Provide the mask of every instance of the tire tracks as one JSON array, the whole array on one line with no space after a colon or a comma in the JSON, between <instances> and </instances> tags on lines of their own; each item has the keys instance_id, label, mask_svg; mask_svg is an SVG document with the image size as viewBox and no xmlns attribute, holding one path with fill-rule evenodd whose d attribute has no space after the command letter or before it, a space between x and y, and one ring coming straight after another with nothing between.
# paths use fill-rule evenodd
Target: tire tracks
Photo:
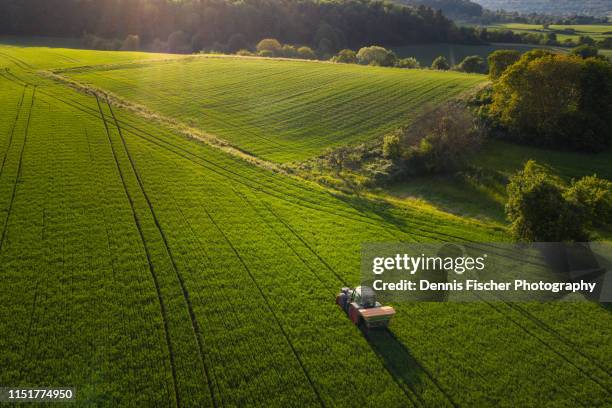
<instances>
[{"instance_id":1,"label":"tire tracks","mask_svg":"<svg viewBox=\"0 0 612 408\"><path fill-rule=\"evenodd\" d=\"M191 320L193 333L198 345L199 353L204 370L207 379L209 391L215 408L218 406L215 395L215 390L211 380L210 370L206 358L206 354L202 338L201 330L193 309L192 303L185 285L182 275L179 271L165 233L161 225L148 195L145 190L143 181L128 148L120 126L113 111L110 103L107 98L107 103L130 164L136 178L141 191L149 209L155 225L161 237L171 263L173 269L178 279L182 294L187 305L189 315Z\"/></svg>"},{"instance_id":2,"label":"tire tracks","mask_svg":"<svg viewBox=\"0 0 612 408\"><path fill-rule=\"evenodd\" d=\"M174 400L177 407L181 407L181 400L179 394L177 376L174 358L174 352L169 333L169 328L168 324L167 311L161 292L160 285L151 258L151 254L144 237L140 220L136 212L135 205L132 197L128 190L124 175L121 169L114 145L113 145L108 126L98 98L99 97L95 96L96 102L98 106L101 120L102 120L108 139L116 166L118 172L125 192L131 208L134 221L140 237L141 242L144 248L149 270L155 286L160 307L165 338L168 349L173 381L174 391Z\"/></svg>"}]
</instances>

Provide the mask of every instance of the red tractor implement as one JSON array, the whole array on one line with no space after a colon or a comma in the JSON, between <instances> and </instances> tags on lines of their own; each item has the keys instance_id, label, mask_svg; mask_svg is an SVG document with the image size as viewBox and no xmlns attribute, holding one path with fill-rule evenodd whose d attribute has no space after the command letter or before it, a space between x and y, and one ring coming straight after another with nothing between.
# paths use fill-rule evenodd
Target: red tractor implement
<instances>
[{"instance_id":1,"label":"red tractor implement","mask_svg":"<svg viewBox=\"0 0 612 408\"><path fill-rule=\"evenodd\" d=\"M383 306L376 300L375 293L372 288L365 286L361 286L354 289L344 287L336 297L336 302L341 309L346 313L353 323L361 328L369 329L380 328L386 328L395 312L394 307Z\"/></svg>"}]
</instances>

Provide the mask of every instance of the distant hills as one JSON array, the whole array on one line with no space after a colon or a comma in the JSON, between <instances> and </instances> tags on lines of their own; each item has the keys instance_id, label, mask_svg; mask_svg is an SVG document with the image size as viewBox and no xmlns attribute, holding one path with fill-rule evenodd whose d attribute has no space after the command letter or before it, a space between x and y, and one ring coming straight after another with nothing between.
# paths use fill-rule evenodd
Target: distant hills
<instances>
[{"instance_id":1,"label":"distant hills","mask_svg":"<svg viewBox=\"0 0 612 408\"><path fill-rule=\"evenodd\" d=\"M612 15L612 0L472 0L490 10L496 10L503 9L507 11L515 11L523 13L536 13L560 15L570 15L575 14L595 16L600 17Z\"/></svg>"}]
</instances>

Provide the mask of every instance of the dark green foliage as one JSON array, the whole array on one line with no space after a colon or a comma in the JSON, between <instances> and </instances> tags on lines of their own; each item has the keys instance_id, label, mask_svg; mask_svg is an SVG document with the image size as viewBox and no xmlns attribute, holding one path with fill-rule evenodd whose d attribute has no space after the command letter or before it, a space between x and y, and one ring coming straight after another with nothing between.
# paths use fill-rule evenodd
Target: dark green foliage
<instances>
[{"instance_id":1,"label":"dark green foliage","mask_svg":"<svg viewBox=\"0 0 612 408\"><path fill-rule=\"evenodd\" d=\"M431 68L437 70L448 70L450 69L450 65L446 58L442 56L438 56L433 62Z\"/></svg>"},{"instance_id":2,"label":"dark green foliage","mask_svg":"<svg viewBox=\"0 0 612 408\"><path fill-rule=\"evenodd\" d=\"M506 206L506 215L511 224L511 231L517 240L533 242L550 242L583 241L589 239L584 227L584 222L578 209L564 198L561 184L545 169L532 161L528 161L523 169L511 178L507 188L508 198Z\"/></svg>"},{"instance_id":3,"label":"dark green foliage","mask_svg":"<svg viewBox=\"0 0 612 408\"><path fill-rule=\"evenodd\" d=\"M519 51L515 50L497 50L492 53L488 56L488 60L489 76L494 80L500 77L507 68L515 63L520 59L521 55Z\"/></svg>"},{"instance_id":4,"label":"dark green foliage","mask_svg":"<svg viewBox=\"0 0 612 408\"><path fill-rule=\"evenodd\" d=\"M602 226L612 224L612 184L610 181L593 176L588 176L572 183L564 195L566 199L582 211L582 214L589 226Z\"/></svg>"},{"instance_id":5,"label":"dark green foliage","mask_svg":"<svg viewBox=\"0 0 612 408\"><path fill-rule=\"evenodd\" d=\"M391 46L423 42L464 42L468 40L454 24L440 13L424 7L416 8L381 1L353 0L333 2L314 0L297 1L289 0L246 0L242 1L218 0L100 0L93 1L72 0L5 0L0 2L0 34L39 35L78 37L88 33L104 38L124 38L130 34L139 35L143 44L150 45L155 39L164 40L177 31L186 32L190 46L193 38L194 50L210 49L214 43L227 44L233 35L241 33L252 45L263 38L275 37L284 43L305 44L329 54L346 47L357 48L374 43Z\"/></svg>"},{"instance_id":6,"label":"dark green foliage","mask_svg":"<svg viewBox=\"0 0 612 408\"><path fill-rule=\"evenodd\" d=\"M597 56L599 52L597 48L595 46L583 44L573 49L571 53L573 55L579 56L585 59L588 58L595 57Z\"/></svg>"},{"instance_id":7,"label":"dark green foliage","mask_svg":"<svg viewBox=\"0 0 612 408\"><path fill-rule=\"evenodd\" d=\"M228 52L233 53L237 52L239 50L248 48L248 44L243 34L239 33L237 33L232 35L229 39L226 47Z\"/></svg>"},{"instance_id":8,"label":"dark green foliage","mask_svg":"<svg viewBox=\"0 0 612 408\"><path fill-rule=\"evenodd\" d=\"M175 53L192 53L191 43L191 39L189 35L183 31L179 30L171 34L168 38L167 44L168 52Z\"/></svg>"},{"instance_id":9,"label":"dark green foliage","mask_svg":"<svg viewBox=\"0 0 612 408\"><path fill-rule=\"evenodd\" d=\"M473 55L474 56L469 56L464 59L457 67L458 71L469 73L485 73L487 68L484 60L481 56Z\"/></svg>"},{"instance_id":10,"label":"dark green foliage","mask_svg":"<svg viewBox=\"0 0 612 408\"><path fill-rule=\"evenodd\" d=\"M602 59L589 58L585 60L580 57L552 54L545 51L534 51L526 54L516 63L507 69L504 75L494 84L493 101L491 108L492 113L500 123L507 127L511 138L518 141L560 149L570 149L584 151L600 151L609 146L612 139L612 130L608 124L609 120L612 115L612 64Z\"/></svg>"}]
</instances>

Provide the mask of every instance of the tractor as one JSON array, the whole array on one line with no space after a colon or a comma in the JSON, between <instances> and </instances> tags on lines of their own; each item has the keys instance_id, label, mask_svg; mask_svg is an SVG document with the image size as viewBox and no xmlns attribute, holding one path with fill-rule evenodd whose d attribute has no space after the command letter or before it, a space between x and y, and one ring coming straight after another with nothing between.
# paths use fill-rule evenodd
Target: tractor
<instances>
[{"instance_id":1,"label":"tractor","mask_svg":"<svg viewBox=\"0 0 612 408\"><path fill-rule=\"evenodd\" d=\"M395 312L394 308L389 306L383 306L376 300L376 296L374 290L367 286L360 286L353 289L343 287L340 292L336 297L336 303L348 316L352 322L363 330L379 328L386 328Z\"/></svg>"}]
</instances>

